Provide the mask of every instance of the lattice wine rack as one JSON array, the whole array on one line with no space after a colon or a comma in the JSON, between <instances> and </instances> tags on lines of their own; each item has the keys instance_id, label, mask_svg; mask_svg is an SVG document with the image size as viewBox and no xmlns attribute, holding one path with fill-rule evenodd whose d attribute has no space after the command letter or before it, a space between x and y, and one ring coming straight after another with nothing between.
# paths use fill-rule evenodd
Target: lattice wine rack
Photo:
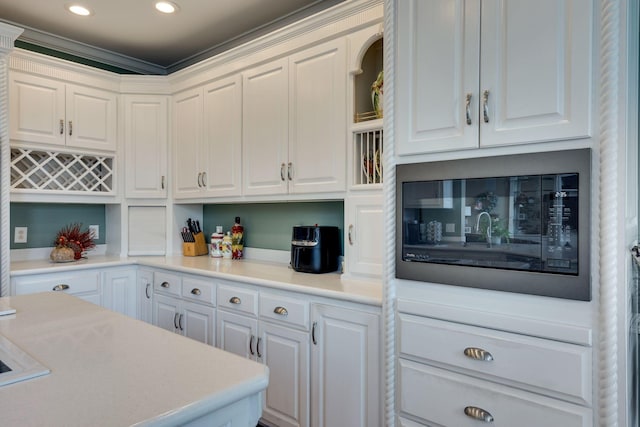
<instances>
[{"instance_id":1,"label":"lattice wine rack","mask_svg":"<svg viewBox=\"0 0 640 427\"><path fill-rule=\"evenodd\" d=\"M75 154L17 148L11 148L11 190L32 190L95 193L107 194L113 192L113 168L114 158L106 156Z\"/></svg>"},{"instance_id":2,"label":"lattice wine rack","mask_svg":"<svg viewBox=\"0 0 640 427\"><path fill-rule=\"evenodd\" d=\"M382 160L383 150L383 133L382 129L375 129L357 132L354 132L354 158L355 162L354 173L354 184L361 185L382 184L383 180Z\"/></svg>"}]
</instances>

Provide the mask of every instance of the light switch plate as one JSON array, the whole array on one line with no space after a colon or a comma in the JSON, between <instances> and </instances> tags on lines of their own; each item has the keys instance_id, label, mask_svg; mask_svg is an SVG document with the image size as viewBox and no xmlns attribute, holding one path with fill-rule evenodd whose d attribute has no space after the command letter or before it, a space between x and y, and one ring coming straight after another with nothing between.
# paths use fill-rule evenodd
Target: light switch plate
<instances>
[{"instance_id":1,"label":"light switch plate","mask_svg":"<svg viewBox=\"0 0 640 427\"><path fill-rule=\"evenodd\" d=\"M99 225L90 225L89 227L89 231L91 236L94 240L98 240L99 238Z\"/></svg>"},{"instance_id":2,"label":"light switch plate","mask_svg":"<svg viewBox=\"0 0 640 427\"><path fill-rule=\"evenodd\" d=\"M14 232L14 243L27 243L27 239L28 227L15 227Z\"/></svg>"}]
</instances>

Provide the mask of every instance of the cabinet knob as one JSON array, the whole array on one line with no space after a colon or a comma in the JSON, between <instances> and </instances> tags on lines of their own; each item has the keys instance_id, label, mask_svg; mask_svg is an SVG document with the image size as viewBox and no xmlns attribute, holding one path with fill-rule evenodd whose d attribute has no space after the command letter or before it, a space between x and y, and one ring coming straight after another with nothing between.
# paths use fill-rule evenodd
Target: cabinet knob
<instances>
[{"instance_id":1,"label":"cabinet knob","mask_svg":"<svg viewBox=\"0 0 640 427\"><path fill-rule=\"evenodd\" d=\"M163 288L169 288L170 286L170 284L169 283L165 281L166 282L162 282L160 286Z\"/></svg>"},{"instance_id":2,"label":"cabinet knob","mask_svg":"<svg viewBox=\"0 0 640 427\"><path fill-rule=\"evenodd\" d=\"M464 349L464 355L469 358L476 360L486 361L489 362L495 360L491 353L483 349L474 347L468 347Z\"/></svg>"},{"instance_id":3,"label":"cabinet knob","mask_svg":"<svg viewBox=\"0 0 640 427\"><path fill-rule=\"evenodd\" d=\"M194 288L191 290L191 294L198 296L201 295L201 290L197 288Z\"/></svg>"},{"instance_id":4,"label":"cabinet knob","mask_svg":"<svg viewBox=\"0 0 640 427\"><path fill-rule=\"evenodd\" d=\"M274 313L285 317L288 315L288 312L285 307L279 306L274 309Z\"/></svg>"},{"instance_id":5,"label":"cabinet knob","mask_svg":"<svg viewBox=\"0 0 640 427\"><path fill-rule=\"evenodd\" d=\"M229 302L232 304L236 304L236 305L241 303L241 299L239 297L235 296L231 298L230 298Z\"/></svg>"},{"instance_id":6,"label":"cabinet knob","mask_svg":"<svg viewBox=\"0 0 640 427\"><path fill-rule=\"evenodd\" d=\"M465 415L476 420L482 421L488 423L492 423L494 420L493 416L487 411L483 409L473 406L466 406L464 410Z\"/></svg>"},{"instance_id":7,"label":"cabinet knob","mask_svg":"<svg viewBox=\"0 0 640 427\"><path fill-rule=\"evenodd\" d=\"M65 284L57 284L59 285L55 285L52 289L54 291L64 291L69 289L70 287L69 285Z\"/></svg>"}]
</instances>

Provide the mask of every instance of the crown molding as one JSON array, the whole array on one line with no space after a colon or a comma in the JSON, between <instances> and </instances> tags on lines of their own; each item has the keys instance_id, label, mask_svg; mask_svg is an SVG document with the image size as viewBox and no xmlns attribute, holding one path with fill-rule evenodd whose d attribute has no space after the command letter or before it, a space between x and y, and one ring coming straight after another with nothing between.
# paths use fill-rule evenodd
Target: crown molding
<instances>
[{"instance_id":1,"label":"crown molding","mask_svg":"<svg viewBox=\"0 0 640 427\"><path fill-rule=\"evenodd\" d=\"M8 24L0 22L0 54L6 54L13 50L15 41L23 32L22 28Z\"/></svg>"}]
</instances>

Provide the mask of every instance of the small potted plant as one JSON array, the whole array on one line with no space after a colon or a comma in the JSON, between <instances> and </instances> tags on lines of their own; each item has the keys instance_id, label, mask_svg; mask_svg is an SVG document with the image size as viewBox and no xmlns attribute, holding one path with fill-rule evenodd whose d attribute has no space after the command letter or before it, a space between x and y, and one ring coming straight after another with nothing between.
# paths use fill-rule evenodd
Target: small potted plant
<instances>
[{"instance_id":1,"label":"small potted plant","mask_svg":"<svg viewBox=\"0 0 640 427\"><path fill-rule=\"evenodd\" d=\"M491 233L492 243L497 245L501 244L503 239L507 244L510 243L510 234L508 229L504 223L499 217L494 217L492 221Z\"/></svg>"},{"instance_id":2,"label":"small potted plant","mask_svg":"<svg viewBox=\"0 0 640 427\"><path fill-rule=\"evenodd\" d=\"M68 262L81 259L85 251L90 250L96 246L91 233L87 228L84 232L81 228L83 224L74 223L64 227L58 231L54 243L54 248L50 255L50 259L54 262Z\"/></svg>"}]
</instances>

